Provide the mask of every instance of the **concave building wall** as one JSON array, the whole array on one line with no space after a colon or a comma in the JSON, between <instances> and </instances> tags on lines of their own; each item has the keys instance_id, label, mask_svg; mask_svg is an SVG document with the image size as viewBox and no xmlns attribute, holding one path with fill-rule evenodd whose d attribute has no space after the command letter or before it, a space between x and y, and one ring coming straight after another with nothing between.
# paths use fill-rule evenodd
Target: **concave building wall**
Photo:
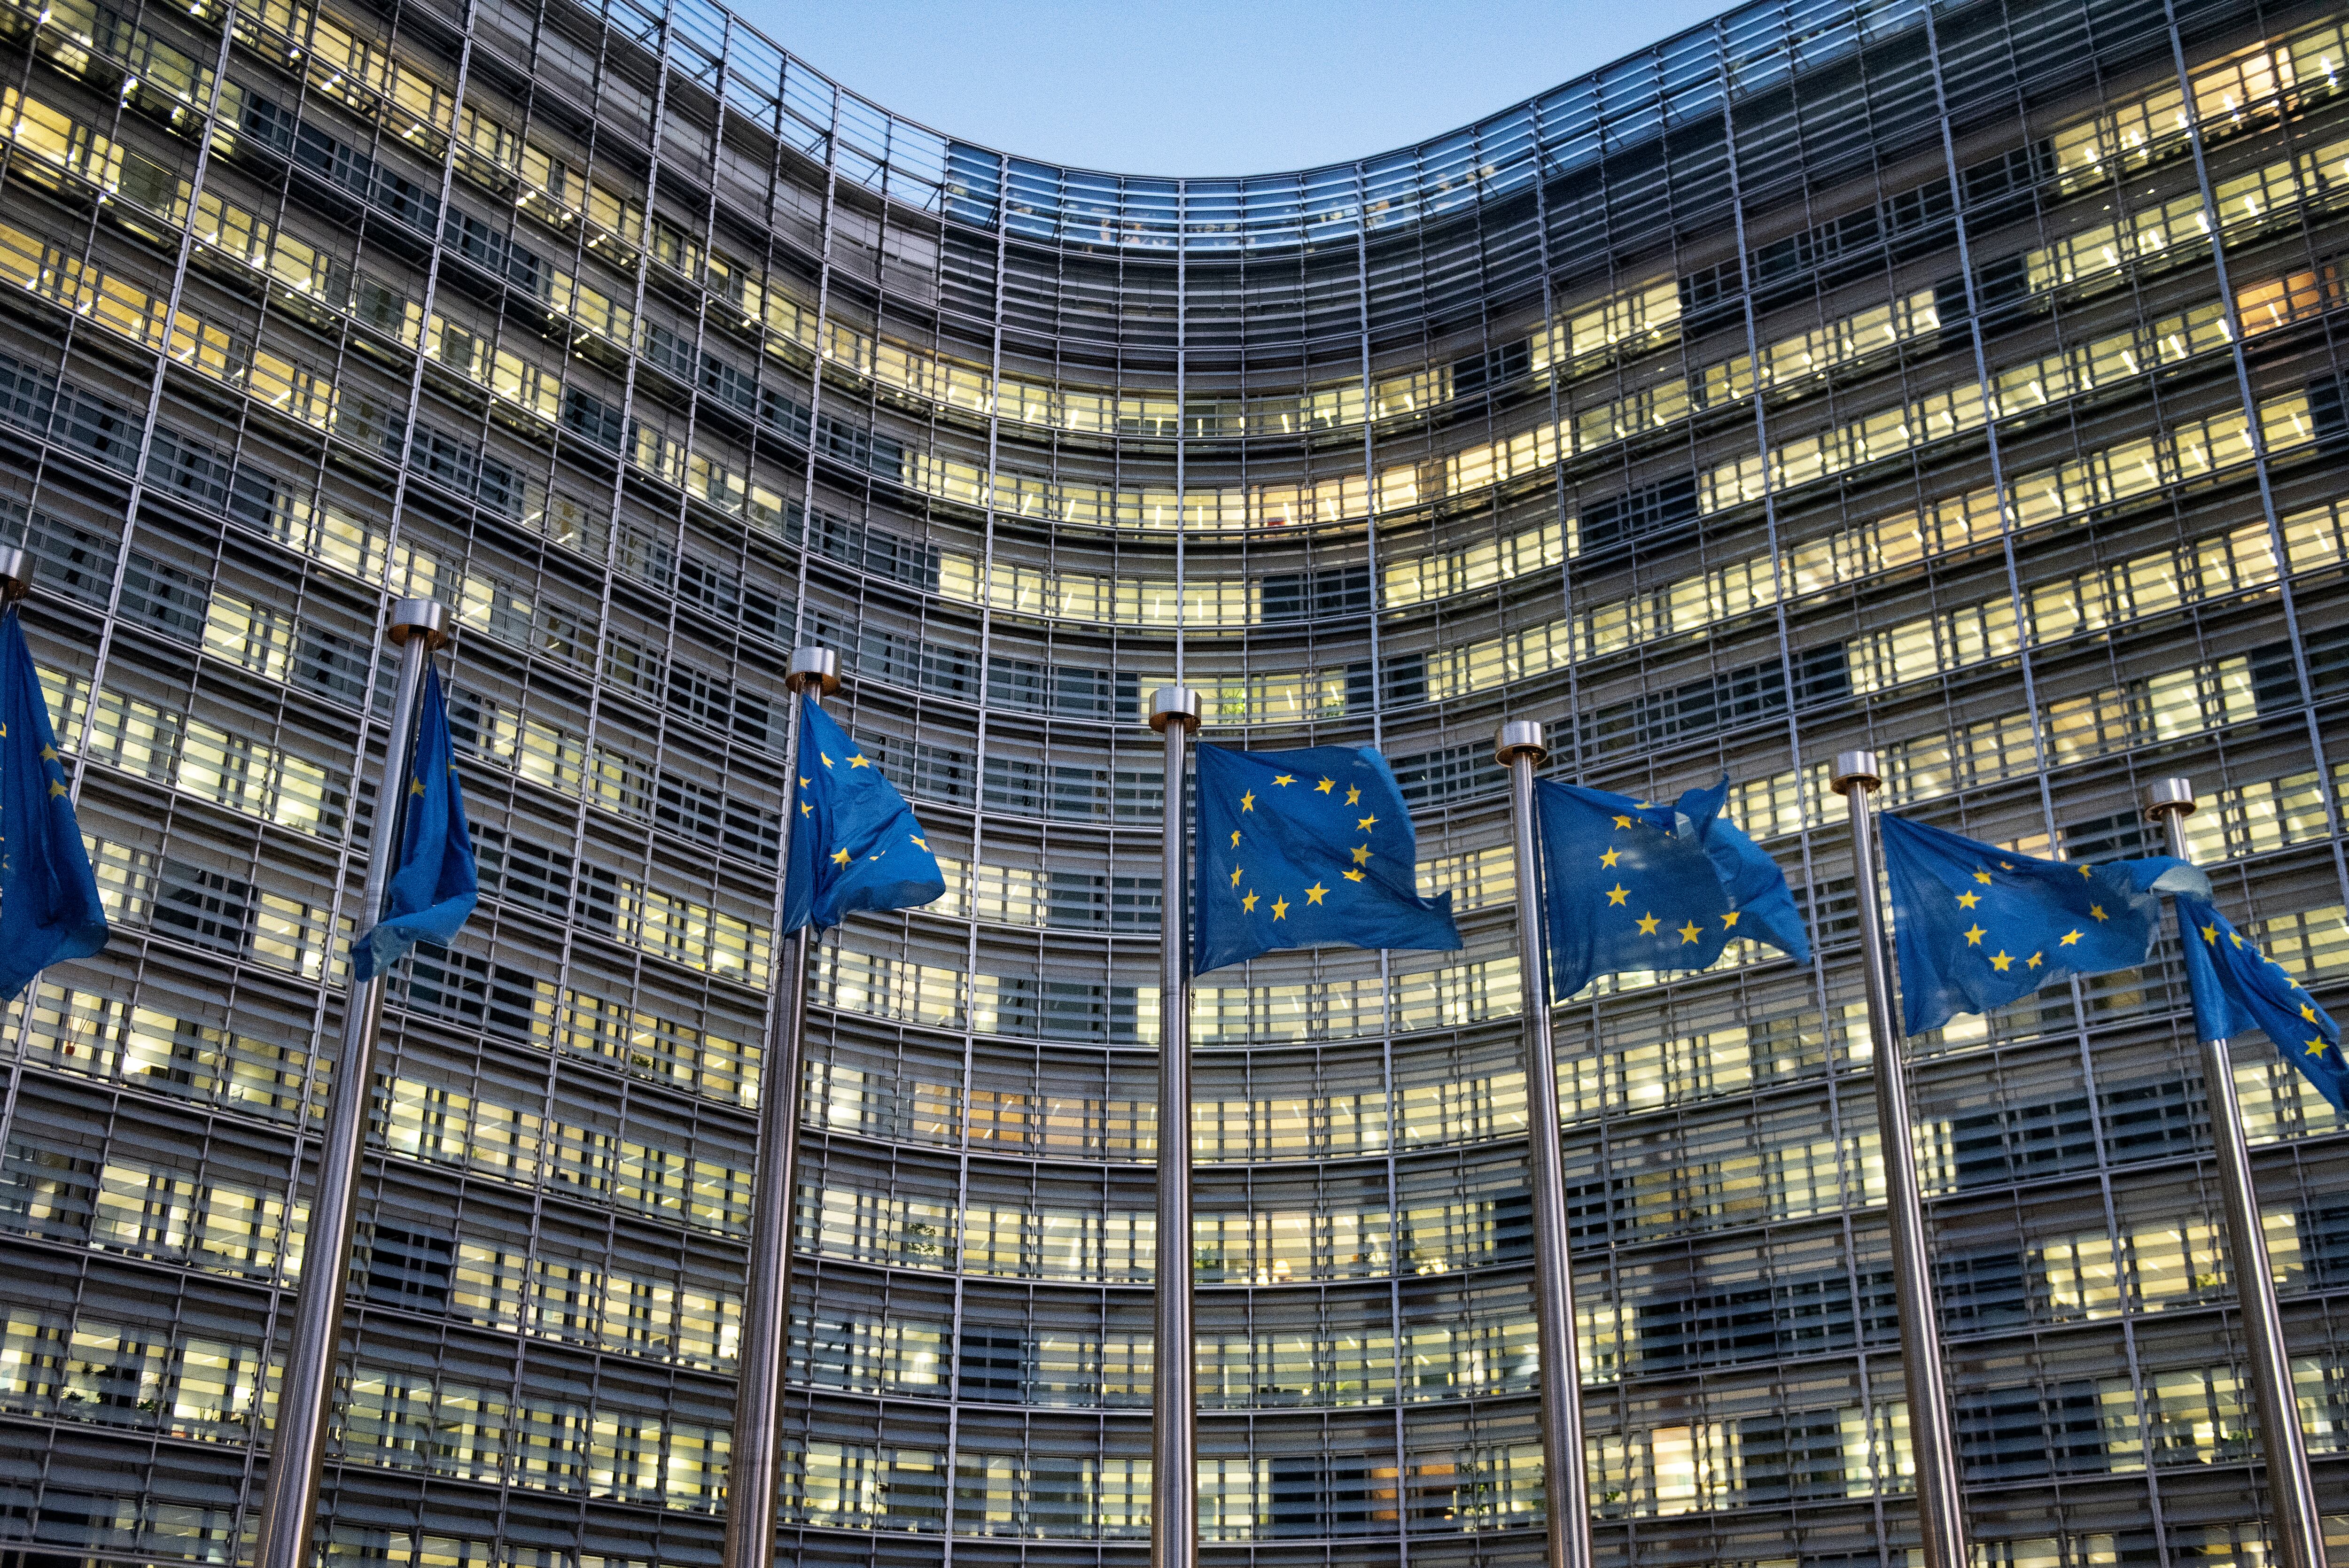
<instances>
[{"instance_id":1,"label":"concave building wall","mask_svg":"<svg viewBox=\"0 0 2349 1568\"><path fill-rule=\"evenodd\" d=\"M393 981L327 1510L334 1557L357 1565L706 1563L717 1559L771 932L787 650L838 647L843 722L916 802L951 881L929 910L856 920L822 947L811 1012L783 1555L802 1563L1140 1564L1146 1553L1160 757L1137 703L1179 675L1223 745L1376 744L1393 758L1419 824L1423 885L1455 894L1465 952L1284 954L1199 986L1198 1376L1205 1552L1231 1565L1532 1563L1541 1516L1511 866L1495 723L1547 721L1556 776L1651 797L1731 776L1735 815L1785 865L1820 939L1812 968L1738 948L1707 975L1600 987L1558 1015L1596 1529L1608 1562L1898 1564L1915 1541L1845 823L1824 765L1839 748L1877 747L1892 806L2031 853L2134 852L2146 780L2192 774L2195 843L2234 915L2336 1006L2348 967L2341 272L2349 131L2341 18L2316 5L1756 5L1447 138L1354 164L1236 182L1089 175L956 143L856 98L709 5L54 5L2 11L0 532L39 562L29 620L119 935L107 955L48 973L10 1027L1 1172L0 1552L17 1565L232 1560L252 1525L288 1286L288 1171L319 1124L371 794L356 752L386 595L434 594L458 613L451 702L486 894L473 924ZM2183 986L2166 959L1919 1040L1921 1140L1971 1516L1994 1564L2252 1562L2262 1531ZM2338 1496L2349 1398L2333 1323L2349 1239L2333 1114L2257 1041L2238 1060L2321 1491Z\"/></svg>"}]
</instances>

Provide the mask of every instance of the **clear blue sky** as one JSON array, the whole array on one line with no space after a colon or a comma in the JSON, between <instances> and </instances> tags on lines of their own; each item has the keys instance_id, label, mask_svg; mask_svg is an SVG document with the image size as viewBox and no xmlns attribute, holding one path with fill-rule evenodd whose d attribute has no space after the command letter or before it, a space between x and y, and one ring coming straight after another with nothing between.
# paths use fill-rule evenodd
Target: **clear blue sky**
<instances>
[{"instance_id":1,"label":"clear blue sky","mask_svg":"<svg viewBox=\"0 0 2349 1568\"><path fill-rule=\"evenodd\" d=\"M734 0L734 7L781 45L872 100L949 134L1045 160L1130 173L1206 176L1268 172L1337 161L1416 142L1571 78L1727 9L1727 0L1479 0L1472 5L1418 0L1201 0L1159 5L1087 0Z\"/></svg>"}]
</instances>

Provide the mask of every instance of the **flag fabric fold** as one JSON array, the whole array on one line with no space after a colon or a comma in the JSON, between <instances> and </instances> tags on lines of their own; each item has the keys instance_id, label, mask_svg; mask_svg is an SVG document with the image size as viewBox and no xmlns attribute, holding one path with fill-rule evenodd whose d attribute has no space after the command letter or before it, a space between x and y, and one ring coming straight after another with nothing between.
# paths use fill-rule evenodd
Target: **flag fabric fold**
<instances>
[{"instance_id":1,"label":"flag fabric fold","mask_svg":"<svg viewBox=\"0 0 2349 1568\"><path fill-rule=\"evenodd\" d=\"M1687 791L1671 808L1644 803L1622 795L1538 779L1535 784L1551 997L1565 1001L1600 975L1624 972L1702 969L1715 961L1732 939L1758 939L1806 963L1811 955L1806 933L1780 869L1741 830L1720 815L1728 792L1726 777L1713 789Z\"/></svg>"},{"instance_id":2,"label":"flag fabric fold","mask_svg":"<svg viewBox=\"0 0 2349 1568\"><path fill-rule=\"evenodd\" d=\"M2341 1112L2349 1115L2349 1065L2344 1065L2339 1026L2278 962L2265 956L2205 899L2181 894L2173 900L2199 1039L2230 1039L2256 1028Z\"/></svg>"},{"instance_id":3,"label":"flag fabric fold","mask_svg":"<svg viewBox=\"0 0 2349 1568\"><path fill-rule=\"evenodd\" d=\"M1462 947L1448 893L1431 900L1418 895L1415 833L1393 772L1375 749L1337 747L1251 753L1203 743L1197 748L1195 928L1195 973L1204 973L1279 949L1345 944L1367 948L1449 951Z\"/></svg>"},{"instance_id":4,"label":"flag fabric fold","mask_svg":"<svg viewBox=\"0 0 2349 1568\"><path fill-rule=\"evenodd\" d=\"M883 775L875 760L846 736L810 693L802 692L795 798L781 935L813 923L819 931L835 926L850 913L924 906L945 893L945 877L908 803Z\"/></svg>"},{"instance_id":5,"label":"flag fabric fold","mask_svg":"<svg viewBox=\"0 0 2349 1568\"><path fill-rule=\"evenodd\" d=\"M378 923L352 938L353 978L363 982L385 972L419 941L447 945L469 919L478 903L478 870L455 767L446 707L437 669L428 662L413 746L406 770L399 852ZM390 809L401 799L387 790L378 795L378 810Z\"/></svg>"},{"instance_id":6,"label":"flag fabric fold","mask_svg":"<svg viewBox=\"0 0 2349 1568\"><path fill-rule=\"evenodd\" d=\"M94 954L104 947L110 933L55 741L46 697L16 612L11 608L0 623L0 1000L15 999L40 970L55 963Z\"/></svg>"},{"instance_id":7,"label":"flag fabric fold","mask_svg":"<svg viewBox=\"0 0 2349 1568\"><path fill-rule=\"evenodd\" d=\"M2158 916L2158 892L2209 893L2208 879L2189 864L2167 855L2092 864L2037 859L1888 813L1879 820L1894 912L1904 1033L1912 1036L1938 1028L1959 1013L1987 1013L2060 980L2139 966L2148 956Z\"/></svg>"}]
</instances>

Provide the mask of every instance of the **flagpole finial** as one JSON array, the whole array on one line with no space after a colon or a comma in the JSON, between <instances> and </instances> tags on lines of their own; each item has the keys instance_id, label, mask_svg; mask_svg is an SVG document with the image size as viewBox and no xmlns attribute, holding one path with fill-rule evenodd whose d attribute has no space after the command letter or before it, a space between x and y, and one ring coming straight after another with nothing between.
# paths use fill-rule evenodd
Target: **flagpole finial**
<instances>
[{"instance_id":1,"label":"flagpole finial","mask_svg":"<svg viewBox=\"0 0 2349 1568\"><path fill-rule=\"evenodd\" d=\"M2148 819L2158 821L2174 813L2180 817L2192 814L2198 806L2192 780L2189 778L2175 777L2158 780L2146 790L2145 813Z\"/></svg>"},{"instance_id":2,"label":"flagpole finial","mask_svg":"<svg viewBox=\"0 0 2349 1568\"><path fill-rule=\"evenodd\" d=\"M1519 754L1528 754L1537 767L1548 755L1543 725L1539 721L1513 720L1504 722L1496 730L1495 745L1496 762L1506 768Z\"/></svg>"},{"instance_id":3,"label":"flagpole finial","mask_svg":"<svg viewBox=\"0 0 2349 1568\"><path fill-rule=\"evenodd\" d=\"M795 649L790 658L786 681L787 688L795 693L813 687L818 696L833 695L841 687L838 654L834 649L812 645Z\"/></svg>"},{"instance_id":4,"label":"flagpole finial","mask_svg":"<svg viewBox=\"0 0 2349 1568\"><path fill-rule=\"evenodd\" d=\"M21 548L0 548L0 604L13 604L28 596L33 569L32 558L28 551Z\"/></svg>"},{"instance_id":5,"label":"flagpole finial","mask_svg":"<svg viewBox=\"0 0 2349 1568\"><path fill-rule=\"evenodd\" d=\"M1171 724L1179 724L1185 734L1195 732L1200 724L1201 706L1200 694L1195 689L1175 686L1167 686L1155 689L1151 699L1149 725L1154 731L1164 734Z\"/></svg>"},{"instance_id":6,"label":"flagpole finial","mask_svg":"<svg viewBox=\"0 0 2349 1568\"><path fill-rule=\"evenodd\" d=\"M1836 757L1830 775L1830 787L1838 794L1849 796L1856 790L1873 790L1881 784L1882 779L1876 752L1865 748L1843 751Z\"/></svg>"},{"instance_id":7,"label":"flagpole finial","mask_svg":"<svg viewBox=\"0 0 2349 1568\"><path fill-rule=\"evenodd\" d=\"M404 645L412 636L421 634L427 652L437 651L450 642L448 607L430 598L409 598L396 602L387 621L386 634L394 645Z\"/></svg>"}]
</instances>

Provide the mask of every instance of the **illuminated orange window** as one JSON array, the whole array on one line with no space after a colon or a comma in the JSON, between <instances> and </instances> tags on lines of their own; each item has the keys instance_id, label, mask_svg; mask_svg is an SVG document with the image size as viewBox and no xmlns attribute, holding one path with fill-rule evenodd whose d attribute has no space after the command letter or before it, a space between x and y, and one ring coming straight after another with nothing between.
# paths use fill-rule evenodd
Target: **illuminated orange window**
<instances>
[{"instance_id":1,"label":"illuminated orange window","mask_svg":"<svg viewBox=\"0 0 2349 1568\"><path fill-rule=\"evenodd\" d=\"M2342 293L2338 269L2329 263L2321 266L2251 284L2238 291L2237 306L2246 337L2260 335L2341 302Z\"/></svg>"}]
</instances>

